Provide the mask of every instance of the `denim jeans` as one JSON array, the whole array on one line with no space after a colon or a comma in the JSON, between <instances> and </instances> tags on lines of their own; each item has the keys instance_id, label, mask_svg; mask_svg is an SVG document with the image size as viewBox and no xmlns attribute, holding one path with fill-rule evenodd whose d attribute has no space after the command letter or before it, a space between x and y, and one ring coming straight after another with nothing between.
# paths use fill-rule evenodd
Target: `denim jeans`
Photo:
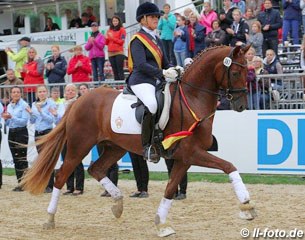
<instances>
[{"instance_id":1,"label":"denim jeans","mask_svg":"<svg viewBox=\"0 0 305 240\"><path fill-rule=\"evenodd\" d=\"M92 58L91 60L93 75L93 81L103 81L105 80L104 73L104 68L105 58L103 57L99 57L97 58Z\"/></svg>"},{"instance_id":2,"label":"denim jeans","mask_svg":"<svg viewBox=\"0 0 305 240\"><path fill-rule=\"evenodd\" d=\"M293 44L298 44L299 42L299 21L297 20L283 20L283 42L286 41L289 33L292 33L292 37L290 34L290 38L294 39L293 40Z\"/></svg>"},{"instance_id":3,"label":"denim jeans","mask_svg":"<svg viewBox=\"0 0 305 240\"><path fill-rule=\"evenodd\" d=\"M182 66L180 67L184 67L184 61L186 57L186 51L182 52L174 52L175 54L176 59L177 63L177 65Z\"/></svg>"}]
</instances>

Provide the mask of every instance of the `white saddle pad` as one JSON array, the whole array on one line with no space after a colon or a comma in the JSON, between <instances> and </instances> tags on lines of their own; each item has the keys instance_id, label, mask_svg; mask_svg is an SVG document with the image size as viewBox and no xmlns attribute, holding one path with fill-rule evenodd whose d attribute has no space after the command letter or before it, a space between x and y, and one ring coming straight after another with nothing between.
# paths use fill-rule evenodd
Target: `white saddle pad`
<instances>
[{"instance_id":1,"label":"white saddle pad","mask_svg":"<svg viewBox=\"0 0 305 240\"><path fill-rule=\"evenodd\" d=\"M120 93L115 100L112 107L111 120L111 125L112 131L116 133L127 134L141 134L141 124L138 123L135 117L135 108L131 108L132 104L137 102L137 96ZM158 124L161 130L163 130L168 122L171 99L169 88L169 83L165 87L164 95L165 93L164 107Z\"/></svg>"}]
</instances>

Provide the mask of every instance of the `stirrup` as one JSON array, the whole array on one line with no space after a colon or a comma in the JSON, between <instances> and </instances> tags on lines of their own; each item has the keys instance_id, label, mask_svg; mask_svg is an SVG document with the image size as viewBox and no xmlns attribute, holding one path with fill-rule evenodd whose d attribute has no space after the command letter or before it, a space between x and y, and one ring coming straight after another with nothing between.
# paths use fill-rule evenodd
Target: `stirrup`
<instances>
[{"instance_id":1,"label":"stirrup","mask_svg":"<svg viewBox=\"0 0 305 240\"><path fill-rule=\"evenodd\" d=\"M149 145L151 146L145 148L144 151L144 152L143 156L144 160L155 163L158 163L160 161L160 157L158 153L157 152L156 148L152 145Z\"/></svg>"}]
</instances>

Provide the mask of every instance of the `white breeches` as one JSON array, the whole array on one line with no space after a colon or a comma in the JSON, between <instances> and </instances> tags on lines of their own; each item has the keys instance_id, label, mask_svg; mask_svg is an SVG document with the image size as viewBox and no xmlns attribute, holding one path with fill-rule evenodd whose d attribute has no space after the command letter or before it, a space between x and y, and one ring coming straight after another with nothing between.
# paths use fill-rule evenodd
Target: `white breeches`
<instances>
[{"instance_id":1,"label":"white breeches","mask_svg":"<svg viewBox=\"0 0 305 240\"><path fill-rule=\"evenodd\" d=\"M157 103L155 95L155 88L153 85L146 83L141 83L143 84L139 84L130 86L132 90L135 94L143 103L149 110L152 114L155 114L157 111Z\"/></svg>"}]
</instances>

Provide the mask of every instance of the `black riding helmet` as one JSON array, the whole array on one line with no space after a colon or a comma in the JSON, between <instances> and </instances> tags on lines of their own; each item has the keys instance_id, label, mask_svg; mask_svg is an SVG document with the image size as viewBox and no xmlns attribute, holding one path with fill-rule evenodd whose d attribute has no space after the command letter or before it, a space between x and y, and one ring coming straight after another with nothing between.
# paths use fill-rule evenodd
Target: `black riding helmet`
<instances>
[{"instance_id":1,"label":"black riding helmet","mask_svg":"<svg viewBox=\"0 0 305 240\"><path fill-rule=\"evenodd\" d=\"M136 19L139 23L143 17L151 15L158 16L160 17L162 14L159 9L157 5L154 4L149 2L146 2L142 4L137 8L136 15Z\"/></svg>"}]
</instances>

